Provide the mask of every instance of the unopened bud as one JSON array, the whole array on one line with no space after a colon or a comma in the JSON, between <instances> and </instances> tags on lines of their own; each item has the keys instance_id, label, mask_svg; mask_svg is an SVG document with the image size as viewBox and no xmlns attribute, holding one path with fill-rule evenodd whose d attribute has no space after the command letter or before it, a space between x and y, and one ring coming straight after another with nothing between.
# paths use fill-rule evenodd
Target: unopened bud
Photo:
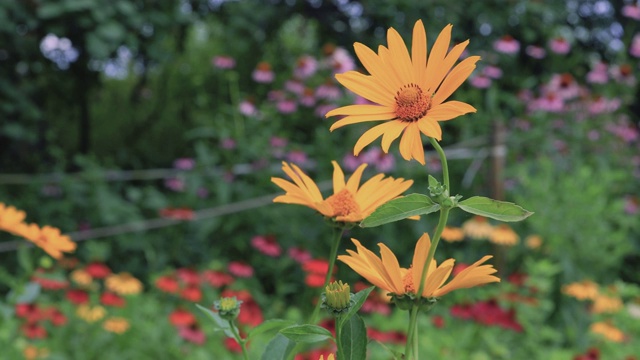
<instances>
[{"instance_id":1,"label":"unopened bud","mask_svg":"<svg viewBox=\"0 0 640 360\"><path fill-rule=\"evenodd\" d=\"M325 289L325 293L322 294L322 307L327 309L327 310L335 315L345 312L354 304L353 295L350 291L349 285L342 283L342 281L330 283Z\"/></svg>"},{"instance_id":2,"label":"unopened bud","mask_svg":"<svg viewBox=\"0 0 640 360\"><path fill-rule=\"evenodd\" d=\"M240 311L240 305L243 303L235 297L226 297L214 302L214 309L217 310L221 318L228 320L234 320L238 315Z\"/></svg>"}]
</instances>

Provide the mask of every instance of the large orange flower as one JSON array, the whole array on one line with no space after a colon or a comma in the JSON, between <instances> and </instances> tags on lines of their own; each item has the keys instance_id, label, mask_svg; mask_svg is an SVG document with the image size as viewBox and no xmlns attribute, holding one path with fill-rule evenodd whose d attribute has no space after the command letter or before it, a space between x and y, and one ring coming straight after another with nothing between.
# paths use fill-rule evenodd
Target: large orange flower
<instances>
[{"instance_id":1,"label":"large orange flower","mask_svg":"<svg viewBox=\"0 0 640 360\"><path fill-rule=\"evenodd\" d=\"M346 115L331 126L331 131L346 125L371 121L386 121L365 132L356 143L354 151L355 156L367 145L382 135L382 149L387 153L391 143L403 133L399 147L402 157L407 160L415 159L424 165L424 152L420 133L441 141L442 131L438 122L449 120L464 114L477 111L474 107L466 103L458 101L445 101L470 76L480 56L470 56L453 67L468 44L468 40L455 46L449 51L452 25L447 25L439 35L427 59L427 42L425 29L421 20L414 25L411 51L411 55L398 32L391 27L387 33L388 47L380 45L377 53L360 43L354 43L356 54L370 75L352 71L336 75L336 79L348 89L374 103L369 105L351 105L338 108L327 113L325 116Z\"/></svg>"},{"instance_id":2,"label":"large orange flower","mask_svg":"<svg viewBox=\"0 0 640 360\"><path fill-rule=\"evenodd\" d=\"M380 258L360 244L358 240L352 239L358 251L347 250L349 255L338 256L339 260L343 262L374 285L398 296L409 294L416 296L419 289L419 283L429 250L431 245L429 236L426 232L416 244L412 265L409 269L401 268L395 255L386 245L379 243L381 256ZM438 266L434 259L429 266L422 296L426 298L440 297L456 289L468 288L493 282L500 282L499 278L493 275L497 270L491 265L481 265L493 256L484 256L483 258L463 270L444 286L444 284L451 274L455 260L450 258Z\"/></svg>"},{"instance_id":3,"label":"large orange flower","mask_svg":"<svg viewBox=\"0 0 640 360\"><path fill-rule=\"evenodd\" d=\"M292 179L293 183L284 179L272 177L271 181L286 191L285 195L278 196L272 201L282 203L297 204L309 207L328 217L340 222L347 222L354 223L359 222L369 215L382 204L399 196L411 186L414 181L401 178L395 179L391 177L385 178L385 174L378 174L360 185L361 176L367 164L360 165L346 183L343 171L336 161L332 161L334 169L333 178L333 186L334 194L324 199L316 183L309 177L296 165L283 162L283 171Z\"/></svg>"},{"instance_id":4,"label":"large orange flower","mask_svg":"<svg viewBox=\"0 0 640 360\"><path fill-rule=\"evenodd\" d=\"M62 235L59 229L46 225L41 228L36 224L27 224L23 223L15 229L14 234L22 237L32 242L37 246L41 248L51 256L57 259L61 258L64 252L73 252L76 248L76 243L71 240L69 236L65 235Z\"/></svg>"}]
</instances>

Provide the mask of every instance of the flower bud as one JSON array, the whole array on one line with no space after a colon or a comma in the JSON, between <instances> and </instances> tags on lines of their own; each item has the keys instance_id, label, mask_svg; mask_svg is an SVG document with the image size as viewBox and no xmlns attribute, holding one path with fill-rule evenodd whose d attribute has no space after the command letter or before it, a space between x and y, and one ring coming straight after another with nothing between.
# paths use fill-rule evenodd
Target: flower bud
<instances>
[{"instance_id":1,"label":"flower bud","mask_svg":"<svg viewBox=\"0 0 640 360\"><path fill-rule=\"evenodd\" d=\"M214 308L219 314L221 318L228 320L234 320L238 315L240 311L240 305L243 303L235 297L226 297L214 302Z\"/></svg>"},{"instance_id":2,"label":"flower bud","mask_svg":"<svg viewBox=\"0 0 640 360\"><path fill-rule=\"evenodd\" d=\"M335 315L338 315L349 310L348 309L356 302L353 299L354 294L350 293L350 285L342 283L342 281L330 283L325 289L325 293L322 294L322 303L321 307L326 309Z\"/></svg>"}]
</instances>

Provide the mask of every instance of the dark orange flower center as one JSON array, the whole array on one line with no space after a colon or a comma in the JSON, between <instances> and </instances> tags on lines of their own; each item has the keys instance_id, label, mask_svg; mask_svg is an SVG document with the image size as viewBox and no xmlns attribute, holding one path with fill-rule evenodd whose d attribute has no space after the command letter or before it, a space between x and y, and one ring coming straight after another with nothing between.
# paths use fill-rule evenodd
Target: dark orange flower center
<instances>
[{"instance_id":1,"label":"dark orange flower center","mask_svg":"<svg viewBox=\"0 0 640 360\"><path fill-rule=\"evenodd\" d=\"M349 190L345 188L339 192L327 198L326 200L332 208L334 212L333 216L345 216L356 213L360 212L360 208L353 195Z\"/></svg>"},{"instance_id":2,"label":"dark orange flower center","mask_svg":"<svg viewBox=\"0 0 640 360\"><path fill-rule=\"evenodd\" d=\"M431 96L424 93L418 85L412 83L404 86L397 92L395 97L396 105L395 111L397 119L408 122L414 122L420 119L426 115L431 106Z\"/></svg>"}]
</instances>

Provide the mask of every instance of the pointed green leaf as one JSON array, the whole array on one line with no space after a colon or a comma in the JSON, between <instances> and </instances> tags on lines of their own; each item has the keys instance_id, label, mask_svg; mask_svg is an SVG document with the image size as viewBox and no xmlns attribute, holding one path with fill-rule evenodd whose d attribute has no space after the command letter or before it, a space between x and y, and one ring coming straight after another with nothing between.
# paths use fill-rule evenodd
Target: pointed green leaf
<instances>
[{"instance_id":1,"label":"pointed green leaf","mask_svg":"<svg viewBox=\"0 0 640 360\"><path fill-rule=\"evenodd\" d=\"M271 330L277 329L292 325L293 321L289 320L279 319L269 319L254 328L249 332L247 336L247 340L260 334L267 332Z\"/></svg>"},{"instance_id":2,"label":"pointed green leaf","mask_svg":"<svg viewBox=\"0 0 640 360\"><path fill-rule=\"evenodd\" d=\"M229 321L221 318L218 313L214 312L213 311L198 304L195 306L204 313L211 319L212 319L215 325L219 328L215 330L223 330L226 336L231 338L235 338L229 323Z\"/></svg>"},{"instance_id":3,"label":"pointed green leaf","mask_svg":"<svg viewBox=\"0 0 640 360\"><path fill-rule=\"evenodd\" d=\"M439 181L432 176L430 175L428 175L428 183L430 187L435 187L439 185L440 185Z\"/></svg>"},{"instance_id":4,"label":"pointed green leaf","mask_svg":"<svg viewBox=\"0 0 640 360\"><path fill-rule=\"evenodd\" d=\"M340 337L340 342L341 348L338 350L340 355L338 357L339 359L350 360L365 360L366 358L367 334L364 322L358 315L353 315L342 327Z\"/></svg>"},{"instance_id":5,"label":"pointed green leaf","mask_svg":"<svg viewBox=\"0 0 640 360\"><path fill-rule=\"evenodd\" d=\"M499 201L484 197L475 196L458 203L458 207L467 212L505 222L511 222L520 221L534 214L513 203Z\"/></svg>"},{"instance_id":6,"label":"pointed green leaf","mask_svg":"<svg viewBox=\"0 0 640 360\"><path fill-rule=\"evenodd\" d=\"M267 345L264 352L261 357L261 360L286 360L289 356L295 346L295 342L289 339L281 334L277 334Z\"/></svg>"},{"instance_id":7,"label":"pointed green leaf","mask_svg":"<svg viewBox=\"0 0 640 360\"><path fill-rule=\"evenodd\" d=\"M373 227L392 222L404 219L411 216L428 214L440 210L440 205L432 201L428 196L421 194L411 194L406 196L392 200L382 205L360 223L360 227Z\"/></svg>"},{"instance_id":8,"label":"pointed green leaf","mask_svg":"<svg viewBox=\"0 0 640 360\"><path fill-rule=\"evenodd\" d=\"M308 324L302 325L296 325L288 327L284 329L280 330L280 333L295 342L311 343L318 342L333 338L333 336L330 331L322 327Z\"/></svg>"},{"instance_id":9,"label":"pointed green leaf","mask_svg":"<svg viewBox=\"0 0 640 360\"><path fill-rule=\"evenodd\" d=\"M371 292L375 288L376 287L372 286L362 290L355 294L353 300L356 302L350 307L348 312L340 317L339 322L337 326L342 327L345 322L352 316L356 314L362 306Z\"/></svg>"}]
</instances>

